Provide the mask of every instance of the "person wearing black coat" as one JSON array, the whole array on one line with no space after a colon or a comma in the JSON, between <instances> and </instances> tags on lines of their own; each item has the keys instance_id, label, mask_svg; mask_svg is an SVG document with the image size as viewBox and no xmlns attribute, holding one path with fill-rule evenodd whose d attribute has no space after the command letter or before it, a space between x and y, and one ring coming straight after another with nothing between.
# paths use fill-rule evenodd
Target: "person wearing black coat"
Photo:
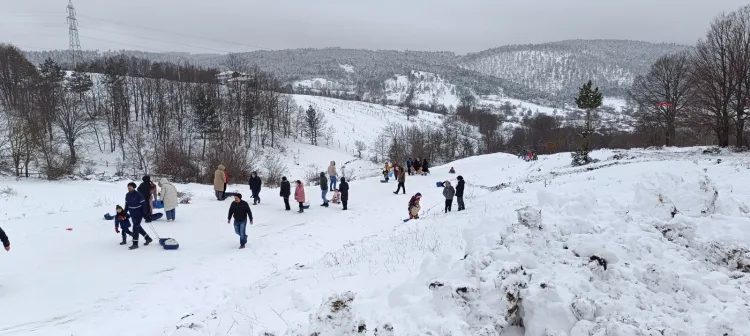
<instances>
[{"instance_id":1,"label":"person wearing black coat","mask_svg":"<svg viewBox=\"0 0 750 336\"><path fill-rule=\"evenodd\" d=\"M257 172L252 172L248 182L252 193L253 201L254 201L253 205L260 203L260 199L259 195L261 188L262 184L262 180L260 178L257 174Z\"/></svg>"},{"instance_id":2,"label":"person wearing black coat","mask_svg":"<svg viewBox=\"0 0 750 336\"><path fill-rule=\"evenodd\" d=\"M285 206L285 210L289 211L290 210L291 210L289 202L289 198L291 194L291 190L290 183L287 179L286 177L282 177L282 180L280 188L280 196L283 198Z\"/></svg>"},{"instance_id":3,"label":"person wearing black coat","mask_svg":"<svg viewBox=\"0 0 750 336\"><path fill-rule=\"evenodd\" d=\"M10 250L10 242L8 237L2 228L0 228L0 242L1 240L5 250L8 251Z\"/></svg>"},{"instance_id":4,"label":"person wearing black coat","mask_svg":"<svg viewBox=\"0 0 750 336\"><path fill-rule=\"evenodd\" d=\"M422 163L422 167L423 175L427 175L429 172L429 167L427 159L424 159Z\"/></svg>"},{"instance_id":5,"label":"person wearing black coat","mask_svg":"<svg viewBox=\"0 0 750 336\"><path fill-rule=\"evenodd\" d=\"M328 179L325 174L325 172L321 172L319 176L319 182L321 190L321 197L324 203L320 205L328 208L329 204L327 199L328 185Z\"/></svg>"},{"instance_id":6,"label":"person wearing black coat","mask_svg":"<svg viewBox=\"0 0 750 336\"><path fill-rule=\"evenodd\" d=\"M142 179L143 182L137 187L137 191L142 195L146 203L146 213L144 214L144 218L147 223L151 222L151 215L153 212L151 194L152 196L151 189L151 181L150 176L146 175Z\"/></svg>"},{"instance_id":7,"label":"person wearing black coat","mask_svg":"<svg viewBox=\"0 0 750 336\"><path fill-rule=\"evenodd\" d=\"M462 176L458 176L457 179L458 179L458 183L457 183L455 196L457 197L458 207L458 211L460 211L465 210L464 201L463 202L464 188L465 182Z\"/></svg>"},{"instance_id":8,"label":"person wearing black coat","mask_svg":"<svg viewBox=\"0 0 750 336\"><path fill-rule=\"evenodd\" d=\"M349 186L344 177L342 177L339 184L338 188L341 194L341 201L343 206L343 210L347 210L348 201L349 187Z\"/></svg>"},{"instance_id":9,"label":"person wearing black coat","mask_svg":"<svg viewBox=\"0 0 750 336\"><path fill-rule=\"evenodd\" d=\"M240 249L244 249L247 241L246 227L248 223L251 225L253 224L253 215L248 203L242 200L242 195L238 193L234 195L234 200L230 206L228 214L228 225L234 216L234 223L235 233L240 236Z\"/></svg>"}]
</instances>

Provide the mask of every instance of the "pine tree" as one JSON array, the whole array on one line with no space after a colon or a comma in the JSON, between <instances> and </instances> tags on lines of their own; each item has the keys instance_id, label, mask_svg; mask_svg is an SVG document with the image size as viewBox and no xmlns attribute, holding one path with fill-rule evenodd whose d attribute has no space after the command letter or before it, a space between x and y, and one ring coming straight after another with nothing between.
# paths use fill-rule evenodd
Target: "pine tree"
<instances>
[{"instance_id":1,"label":"pine tree","mask_svg":"<svg viewBox=\"0 0 750 336\"><path fill-rule=\"evenodd\" d=\"M413 106L413 100L415 95L415 91L414 86L411 86L408 93L407 97L405 99L404 104L407 108L406 114L407 116L407 120L410 120L410 117L418 115L419 111Z\"/></svg>"},{"instance_id":2,"label":"pine tree","mask_svg":"<svg viewBox=\"0 0 750 336\"><path fill-rule=\"evenodd\" d=\"M319 113L310 105L305 114L306 128L306 132L309 138L312 145L317 145L320 134L325 125L323 115Z\"/></svg>"},{"instance_id":3,"label":"pine tree","mask_svg":"<svg viewBox=\"0 0 750 336\"><path fill-rule=\"evenodd\" d=\"M206 142L208 135L219 132L220 126L217 110L213 102L212 97L202 90L200 90L191 102L193 109L193 118L196 129L200 134L203 140L202 156L205 157Z\"/></svg>"},{"instance_id":4,"label":"pine tree","mask_svg":"<svg viewBox=\"0 0 750 336\"><path fill-rule=\"evenodd\" d=\"M575 101L578 107L586 110L586 114L584 128L579 135L582 139L580 148L576 151L571 153L573 166L578 166L585 165L594 161L589 155L590 148L589 145L590 136L595 132L591 113L602 105L602 95L597 87L592 90L592 81L590 80L579 89L579 94Z\"/></svg>"}]
</instances>

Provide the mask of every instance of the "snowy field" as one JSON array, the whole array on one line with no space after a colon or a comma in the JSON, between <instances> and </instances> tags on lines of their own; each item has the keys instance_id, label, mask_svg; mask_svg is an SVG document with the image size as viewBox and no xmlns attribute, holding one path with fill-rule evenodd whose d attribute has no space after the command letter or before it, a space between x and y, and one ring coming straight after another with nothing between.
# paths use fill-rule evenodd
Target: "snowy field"
<instances>
[{"instance_id":1,"label":"snowy field","mask_svg":"<svg viewBox=\"0 0 750 336\"><path fill-rule=\"evenodd\" d=\"M120 244L112 222L101 217L123 201L126 183L82 182L0 181L1 224L11 238L12 251L0 253L0 335L365 335L495 335L524 336L748 335L749 321L750 223L750 159L740 154L703 155L701 148L661 150L599 151L593 155L603 161L584 168L571 168L569 154L543 156L531 163L503 154L474 157L433 169L432 177L406 177L407 195L394 195L395 183L382 184L375 178L352 181L349 211L319 207L319 187L305 188L312 207L303 214L284 211L277 189L263 189L261 205L252 206L256 223L248 228L248 249L237 250L238 238L225 220L230 201L217 202L209 185L177 185L179 191L193 193L193 204L178 206L176 223L153 222L160 236L176 238L181 245L178 251L164 251L157 245L130 251ZM467 180L466 211L443 214L443 196L434 182L457 177L446 173L451 165ZM423 194L421 219L404 223L408 198L417 191ZM228 187L249 194L245 185Z\"/></svg>"}]
</instances>

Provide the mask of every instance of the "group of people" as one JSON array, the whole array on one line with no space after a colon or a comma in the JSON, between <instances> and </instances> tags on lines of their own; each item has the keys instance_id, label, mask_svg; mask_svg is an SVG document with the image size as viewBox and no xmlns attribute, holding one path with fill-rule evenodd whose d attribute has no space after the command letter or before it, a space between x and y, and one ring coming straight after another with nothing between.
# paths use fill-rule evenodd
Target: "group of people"
<instances>
[{"instance_id":1,"label":"group of people","mask_svg":"<svg viewBox=\"0 0 750 336\"><path fill-rule=\"evenodd\" d=\"M160 198L162 200L167 221L174 221L176 218L176 208L179 204L177 190L174 185L165 178L160 179L158 184L162 191L157 193L157 186L151 180L149 175L142 177L142 183L137 186L134 182L130 182L127 187L128 191L125 198L125 207L118 205L116 206L115 223L115 232L121 235L122 240L120 245L126 245L128 236L132 236L132 245L128 248L132 250L139 248L139 236L143 236L145 240L144 245L148 245L152 242L152 238L148 234L141 225L142 221L149 223L154 212L154 201ZM130 229L131 224L132 219L132 230Z\"/></svg>"},{"instance_id":2,"label":"group of people","mask_svg":"<svg viewBox=\"0 0 750 336\"><path fill-rule=\"evenodd\" d=\"M519 152L519 157L528 162L529 161L536 160L538 159L537 154L536 152L524 149L520 154Z\"/></svg>"}]
</instances>

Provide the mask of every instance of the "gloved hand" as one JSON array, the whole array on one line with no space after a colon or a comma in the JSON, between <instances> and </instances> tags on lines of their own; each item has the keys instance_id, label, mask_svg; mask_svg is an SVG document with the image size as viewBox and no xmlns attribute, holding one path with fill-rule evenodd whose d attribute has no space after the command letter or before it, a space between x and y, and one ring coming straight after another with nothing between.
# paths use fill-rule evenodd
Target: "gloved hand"
<instances>
[{"instance_id":1,"label":"gloved hand","mask_svg":"<svg viewBox=\"0 0 750 336\"><path fill-rule=\"evenodd\" d=\"M115 229L116 233L120 233L120 231L118 227L115 227Z\"/></svg>"}]
</instances>

